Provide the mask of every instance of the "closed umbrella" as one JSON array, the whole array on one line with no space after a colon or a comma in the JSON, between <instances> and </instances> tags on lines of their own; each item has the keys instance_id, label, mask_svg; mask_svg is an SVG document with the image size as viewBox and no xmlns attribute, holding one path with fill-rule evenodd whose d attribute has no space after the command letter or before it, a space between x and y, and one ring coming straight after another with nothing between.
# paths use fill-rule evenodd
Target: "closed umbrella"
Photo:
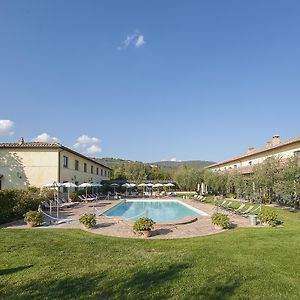
<instances>
[{"instance_id":1,"label":"closed umbrella","mask_svg":"<svg viewBox=\"0 0 300 300\"><path fill-rule=\"evenodd\" d=\"M57 210L57 218L59 218L59 209L58 200L59 194L58 196L59 192L59 188L63 185L55 181L53 182L52 182L42 185L42 188L57 189L57 199L55 199L55 193L53 194L54 200L56 203L57 201L57 206L56 204ZM50 215L52 212L52 206L50 201Z\"/></svg>"}]
</instances>

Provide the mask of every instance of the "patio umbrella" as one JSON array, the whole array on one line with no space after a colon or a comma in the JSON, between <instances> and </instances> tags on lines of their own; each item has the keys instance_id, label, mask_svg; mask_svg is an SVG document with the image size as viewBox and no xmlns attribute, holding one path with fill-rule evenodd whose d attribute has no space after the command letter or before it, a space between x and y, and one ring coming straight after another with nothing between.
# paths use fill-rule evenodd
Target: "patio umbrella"
<instances>
[{"instance_id":1,"label":"patio umbrella","mask_svg":"<svg viewBox=\"0 0 300 300\"><path fill-rule=\"evenodd\" d=\"M169 188L169 192L170 190L170 188L175 186L175 184L171 183L166 183L168 184L164 184L164 186Z\"/></svg>"},{"instance_id":2,"label":"patio umbrella","mask_svg":"<svg viewBox=\"0 0 300 300\"><path fill-rule=\"evenodd\" d=\"M139 187L143 187L143 196L144 198L145 191L145 187L147 187L147 184L146 183L142 183L137 186Z\"/></svg>"},{"instance_id":3,"label":"patio umbrella","mask_svg":"<svg viewBox=\"0 0 300 300\"><path fill-rule=\"evenodd\" d=\"M163 186L163 184L159 183L155 184L154 183L153 188L158 188Z\"/></svg>"},{"instance_id":4,"label":"patio umbrella","mask_svg":"<svg viewBox=\"0 0 300 300\"><path fill-rule=\"evenodd\" d=\"M119 184L115 183L113 183L109 185L114 188L114 193L115 195L115 190L117 186L118 188Z\"/></svg>"},{"instance_id":5,"label":"patio umbrella","mask_svg":"<svg viewBox=\"0 0 300 300\"><path fill-rule=\"evenodd\" d=\"M92 187L93 185L90 183L85 183L87 182L81 184L77 187L82 188L86 188L86 199L87 197L87 189L88 187Z\"/></svg>"},{"instance_id":6,"label":"patio umbrella","mask_svg":"<svg viewBox=\"0 0 300 300\"><path fill-rule=\"evenodd\" d=\"M130 183L121 184L123 185L121 186L126 188L125 196L126 195L127 197L127 190L128 188L132 188L131 184Z\"/></svg>"},{"instance_id":7,"label":"patio umbrella","mask_svg":"<svg viewBox=\"0 0 300 300\"><path fill-rule=\"evenodd\" d=\"M75 188L78 186L72 182L66 182L62 184L63 187L68 188L68 202L69 200L70 192L70 188Z\"/></svg>"}]
</instances>

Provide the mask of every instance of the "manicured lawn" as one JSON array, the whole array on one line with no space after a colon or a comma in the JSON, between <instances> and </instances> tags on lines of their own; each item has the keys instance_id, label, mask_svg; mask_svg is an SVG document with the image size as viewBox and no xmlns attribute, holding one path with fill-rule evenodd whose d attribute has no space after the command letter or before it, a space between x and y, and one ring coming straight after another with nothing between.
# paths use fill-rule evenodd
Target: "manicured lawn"
<instances>
[{"instance_id":1,"label":"manicured lawn","mask_svg":"<svg viewBox=\"0 0 300 300\"><path fill-rule=\"evenodd\" d=\"M0 299L300 299L300 214L280 211L285 227L278 228L250 229L234 229L221 234L200 238L173 240L138 240L103 237L79 230L57 229L0 230Z\"/></svg>"}]
</instances>

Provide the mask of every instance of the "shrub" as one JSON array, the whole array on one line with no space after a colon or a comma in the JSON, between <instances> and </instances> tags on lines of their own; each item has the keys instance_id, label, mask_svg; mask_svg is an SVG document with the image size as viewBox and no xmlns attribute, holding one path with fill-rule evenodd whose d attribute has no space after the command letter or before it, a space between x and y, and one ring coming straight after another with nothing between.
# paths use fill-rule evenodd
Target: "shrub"
<instances>
[{"instance_id":1,"label":"shrub","mask_svg":"<svg viewBox=\"0 0 300 300\"><path fill-rule=\"evenodd\" d=\"M96 225L96 218L95 214L92 214L86 213L82 215L79 220L81 224L82 224L87 228L91 228Z\"/></svg>"},{"instance_id":2,"label":"shrub","mask_svg":"<svg viewBox=\"0 0 300 300\"><path fill-rule=\"evenodd\" d=\"M224 228L228 228L230 224L230 220L228 216L222 213L215 213L211 216L212 222L212 223L216 225L221 226Z\"/></svg>"},{"instance_id":3,"label":"shrub","mask_svg":"<svg viewBox=\"0 0 300 300\"><path fill-rule=\"evenodd\" d=\"M37 226L42 224L43 222L43 214L41 212L33 211L28 211L28 212L24 214L24 221L28 224L32 226Z\"/></svg>"},{"instance_id":4,"label":"shrub","mask_svg":"<svg viewBox=\"0 0 300 300\"><path fill-rule=\"evenodd\" d=\"M263 210L265 211L261 211L258 215L258 218L261 222L262 223L268 224L273 227L281 223L279 219L278 220L278 215L273 211Z\"/></svg>"},{"instance_id":5,"label":"shrub","mask_svg":"<svg viewBox=\"0 0 300 300\"><path fill-rule=\"evenodd\" d=\"M225 196L228 198L232 199L236 199L237 197L237 195L233 193L229 193Z\"/></svg>"},{"instance_id":6,"label":"shrub","mask_svg":"<svg viewBox=\"0 0 300 300\"><path fill-rule=\"evenodd\" d=\"M6 189L4 190L0 190L0 224L5 223L22 218L26 212L31 211L37 210L38 206L43 199L36 190L28 190Z\"/></svg>"},{"instance_id":7,"label":"shrub","mask_svg":"<svg viewBox=\"0 0 300 300\"><path fill-rule=\"evenodd\" d=\"M267 196L263 196L261 199L262 204L270 204L272 201L271 197Z\"/></svg>"},{"instance_id":8,"label":"shrub","mask_svg":"<svg viewBox=\"0 0 300 300\"><path fill-rule=\"evenodd\" d=\"M69 194L69 199L71 202L75 202L79 194L77 192L73 192Z\"/></svg>"},{"instance_id":9,"label":"shrub","mask_svg":"<svg viewBox=\"0 0 300 300\"><path fill-rule=\"evenodd\" d=\"M136 221L135 222L133 226L133 230L137 232L144 231L150 231L155 223L152 219L148 218L141 218Z\"/></svg>"}]
</instances>

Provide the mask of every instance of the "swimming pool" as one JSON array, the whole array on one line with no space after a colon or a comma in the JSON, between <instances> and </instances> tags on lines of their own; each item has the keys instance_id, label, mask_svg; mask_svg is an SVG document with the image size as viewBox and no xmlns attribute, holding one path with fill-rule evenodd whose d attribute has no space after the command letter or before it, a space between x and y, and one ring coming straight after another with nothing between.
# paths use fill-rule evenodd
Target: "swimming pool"
<instances>
[{"instance_id":1,"label":"swimming pool","mask_svg":"<svg viewBox=\"0 0 300 300\"><path fill-rule=\"evenodd\" d=\"M182 202L178 200L160 200L150 199L148 200L125 200L103 213L103 215L108 216L120 216L134 221L142 217L147 217L152 219L156 222L170 222L182 219L186 217L209 216L206 213Z\"/></svg>"}]
</instances>

